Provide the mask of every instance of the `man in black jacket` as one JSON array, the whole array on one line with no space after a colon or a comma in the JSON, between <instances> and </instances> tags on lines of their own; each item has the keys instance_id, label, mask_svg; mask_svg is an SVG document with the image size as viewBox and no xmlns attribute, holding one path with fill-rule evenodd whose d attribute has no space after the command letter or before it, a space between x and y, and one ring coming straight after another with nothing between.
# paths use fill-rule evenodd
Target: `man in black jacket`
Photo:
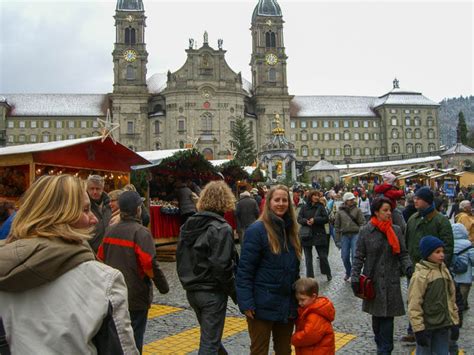
<instances>
[{"instance_id":1,"label":"man in black jacket","mask_svg":"<svg viewBox=\"0 0 474 355\"><path fill-rule=\"evenodd\" d=\"M87 180L87 192L89 196L91 204L91 210L97 219L97 223L94 228L95 228L93 237L88 242L96 254L102 241L106 228L108 227L112 213L110 205L110 200L108 196L104 191L104 178L98 175L90 175Z\"/></svg>"},{"instance_id":2,"label":"man in black jacket","mask_svg":"<svg viewBox=\"0 0 474 355\"><path fill-rule=\"evenodd\" d=\"M235 213L237 226L237 230L239 238L239 243L242 247L244 234L247 227L257 220L259 216L259 207L255 199L251 197L251 194L247 191L245 191L240 194L240 198L236 205Z\"/></svg>"}]
</instances>

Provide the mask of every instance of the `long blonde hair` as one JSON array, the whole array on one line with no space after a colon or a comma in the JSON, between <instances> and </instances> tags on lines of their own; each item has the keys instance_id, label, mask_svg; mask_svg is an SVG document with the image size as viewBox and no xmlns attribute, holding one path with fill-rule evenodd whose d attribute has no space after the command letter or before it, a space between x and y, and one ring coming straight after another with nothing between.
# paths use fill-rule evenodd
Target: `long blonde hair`
<instances>
[{"instance_id":1,"label":"long blonde hair","mask_svg":"<svg viewBox=\"0 0 474 355\"><path fill-rule=\"evenodd\" d=\"M290 199L289 189L283 185L275 185L267 192L265 204L262 214L259 218L263 223L267 232L270 248L272 253L277 254L281 254L282 247L280 244L277 232L275 231L274 224L271 219L270 214L273 213L270 208L270 202L275 192L279 190L286 192L288 200L288 210L287 212L292 222L289 232L289 239L295 250L298 259L301 259L302 252L301 251L301 246L298 234L299 227L296 218L296 214Z\"/></svg>"},{"instance_id":2,"label":"long blonde hair","mask_svg":"<svg viewBox=\"0 0 474 355\"><path fill-rule=\"evenodd\" d=\"M201 192L196 206L198 211L207 211L214 212L219 214L223 214L228 211L233 210L235 206L235 198L231 190L227 184L223 181L212 181L207 184Z\"/></svg>"},{"instance_id":3,"label":"long blonde hair","mask_svg":"<svg viewBox=\"0 0 474 355\"><path fill-rule=\"evenodd\" d=\"M19 239L40 237L55 238L61 238L68 241L80 243L86 239L90 238L91 228L81 229L70 226L79 220L83 212L85 192L85 183L78 178L70 175L61 175L59 176L43 176L33 183L22 198L20 202L20 207L16 215L12 224L12 229L8 242Z\"/></svg>"}]
</instances>

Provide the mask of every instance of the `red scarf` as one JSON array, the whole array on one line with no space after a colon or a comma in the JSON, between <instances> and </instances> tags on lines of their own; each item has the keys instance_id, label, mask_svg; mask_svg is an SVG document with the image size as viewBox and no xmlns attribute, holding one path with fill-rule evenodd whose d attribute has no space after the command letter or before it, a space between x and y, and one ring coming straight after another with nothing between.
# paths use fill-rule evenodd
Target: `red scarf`
<instances>
[{"instance_id":1,"label":"red scarf","mask_svg":"<svg viewBox=\"0 0 474 355\"><path fill-rule=\"evenodd\" d=\"M399 240L393 229L392 224L392 220L384 221L386 222L381 221L375 217L371 217L370 222L378 229L387 237L388 242L392 249L392 253L395 255L400 253L400 245Z\"/></svg>"}]
</instances>

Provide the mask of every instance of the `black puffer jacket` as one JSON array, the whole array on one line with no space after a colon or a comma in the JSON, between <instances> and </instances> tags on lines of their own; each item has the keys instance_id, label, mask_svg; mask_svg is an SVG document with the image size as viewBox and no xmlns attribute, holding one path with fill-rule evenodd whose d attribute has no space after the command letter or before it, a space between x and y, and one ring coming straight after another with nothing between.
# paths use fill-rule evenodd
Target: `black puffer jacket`
<instances>
[{"instance_id":1,"label":"black puffer jacket","mask_svg":"<svg viewBox=\"0 0 474 355\"><path fill-rule=\"evenodd\" d=\"M305 228L310 227L312 232L313 240L309 243L302 239L302 246L320 245L324 245L328 243L328 238L326 238L325 224L329 222L328 215L326 209L324 205L319 202L315 204L307 204L303 205L298 215L298 222L301 226ZM307 221L312 218L314 218L314 224L308 227Z\"/></svg>"},{"instance_id":2,"label":"black puffer jacket","mask_svg":"<svg viewBox=\"0 0 474 355\"><path fill-rule=\"evenodd\" d=\"M235 272L237 260L237 253L234 245L232 228L222 216L212 212L203 211L196 214L189 218L181 229L179 239L177 250L177 272L181 283L184 289L188 291L220 291L225 293L230 296L235 300Z\"/></svg>"}]
</instances>

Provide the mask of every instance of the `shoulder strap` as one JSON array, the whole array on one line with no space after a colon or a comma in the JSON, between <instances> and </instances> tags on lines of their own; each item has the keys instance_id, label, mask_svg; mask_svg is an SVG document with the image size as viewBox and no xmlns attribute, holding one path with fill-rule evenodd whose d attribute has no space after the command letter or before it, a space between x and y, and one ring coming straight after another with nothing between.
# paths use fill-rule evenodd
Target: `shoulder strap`
<instances>
[{"instance_id":1,"label":"shoulder strap","mask_svg":"<svg viewBox=\"0 0 474 355\"><path fill-rule=\"evenodd\" d=\"M346 215L348 215L354 223L358 226L359 226L359 223L358 222L350 213L343 209L342 211L346 213Z\"/></svg>"},{"instance_id":2,"label":"shoulder strap","mask_svg":"<svg viewBox=\"0 0 474 355\"><path fill-rule=\"evenodd\" d=\"M471 244L471 246L469 246L454 254L457 256L458 256L468 251L469 249L474 248Z\"/></svg>"}]
</instances>

